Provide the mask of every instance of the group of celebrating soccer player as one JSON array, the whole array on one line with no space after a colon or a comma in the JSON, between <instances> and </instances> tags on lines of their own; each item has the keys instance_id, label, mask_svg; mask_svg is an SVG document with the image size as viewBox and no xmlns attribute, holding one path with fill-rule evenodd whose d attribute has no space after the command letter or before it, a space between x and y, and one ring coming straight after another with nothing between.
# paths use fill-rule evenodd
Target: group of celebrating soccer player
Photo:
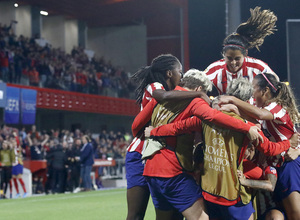
<instances>
[{"instance_id":1,"label":"group of celebrating soccer player","mask_svg":"<svg viewBox=\"0 0 300 220\"><path fill-rule=\"evenodd\" d=\"M248 50L262 45L265 37L273 33L277 18L272 11L256 8L251 10L251 15L247 22L240 24L235 32L224 38L222 51L223 59L212 63L203 72L192 68L183 75L181 62L172 54L164 54L154 58L150 66L143 67L134 74L133 78L138 86L136 90L137 102L141 107L141 111L136 117L132 125L134 138L128 149L126 156L127 197L128 212L127 220L144 218L150 194L156 211L156 219L236 219L240 220L257 219L300 219L300 152L296 127L299 119L299 114L293 93L289 86L282 82L267 64L260 60L248 56ZM220 95L211 101L207 95L215 85Z\"/></svg>"}]
</instances>

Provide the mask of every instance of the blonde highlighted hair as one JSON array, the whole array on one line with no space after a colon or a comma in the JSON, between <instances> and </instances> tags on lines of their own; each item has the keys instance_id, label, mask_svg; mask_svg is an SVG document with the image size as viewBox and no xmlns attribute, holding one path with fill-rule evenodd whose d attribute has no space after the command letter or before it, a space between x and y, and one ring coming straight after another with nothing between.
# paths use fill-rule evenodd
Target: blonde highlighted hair
<instances>
[{"instance_id":1,"label":"blonde highlighted hair","mask_svg":"<svg viewBox=\"0 0 300 220\"><path fill-rule=\"evenodd\" d=\"M184 75L182 79L182 85L183 83L185 87L192 89L194 89L200 86L201 86L203 91L207 92L212 90L212 83L204 72L197 69L189 69Z\"/></svg>"}]
</instances>

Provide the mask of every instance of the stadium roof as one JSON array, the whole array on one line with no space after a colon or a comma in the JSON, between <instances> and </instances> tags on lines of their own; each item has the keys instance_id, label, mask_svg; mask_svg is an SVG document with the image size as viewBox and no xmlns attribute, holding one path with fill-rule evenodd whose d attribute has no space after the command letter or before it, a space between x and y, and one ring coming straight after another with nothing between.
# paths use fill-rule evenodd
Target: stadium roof
<instances>
[{"instance_id":1,"label":"stadium roof","mask_svg":"<svg viewBox=\"0 0 300 220\"><path fill-rule=\"evenodd\" d=\"M140 23L146 18L150 16L154 16L157 10L163 10L181 6L183 0L16 0L11 3L17 3L20 5L27 5L36 6L43 10L47 11L50 15L62 15L70 19L77 19L86 22L88 27L94 27L118 25L124 25Z\"/></svg>"}]
</instances>

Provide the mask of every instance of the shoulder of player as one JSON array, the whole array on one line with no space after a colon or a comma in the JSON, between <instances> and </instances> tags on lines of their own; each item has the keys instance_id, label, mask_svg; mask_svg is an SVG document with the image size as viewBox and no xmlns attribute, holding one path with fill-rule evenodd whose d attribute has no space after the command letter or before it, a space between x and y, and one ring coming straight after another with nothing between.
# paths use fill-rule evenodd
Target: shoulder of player
<instances>
[{"instance_id":1,"label":"shoulder of player","mask_svg":"<svg viewBox=\"0 0 300 220\"><path fill-rule=\"evenodd\" d=\"M273 113L277 113L277 112L285 110L284 111L286 110L280 105L275 102L272 102L270 103L266 106L263 108Z\"/></svg>"},{"instance_id":2,"label":"shoulder of player","mask_svg":"<svg viewBox=\"0 0 300 220\"><path fill-rule=\"evenodd\" d=\"M260 67L260 66L265 68L269 67L267 63L263 62L262 60L251 57L245 57L245 62L246 60L247 64L250 64L254 66L255 68L255 66Z\"/></svg>"},{"instance_id":3,"label":"shoulder of player","mask_svg":"<svg viewBox=\"0 0 300 220\"><path fill-rule=\"evenodd\" d=\"M224 69L226 64L224 59L220 59L222 60L219 60L210 64L204 71L207 75L208 74L215 72L215 71Z\"/></svg>"}]
</instances>

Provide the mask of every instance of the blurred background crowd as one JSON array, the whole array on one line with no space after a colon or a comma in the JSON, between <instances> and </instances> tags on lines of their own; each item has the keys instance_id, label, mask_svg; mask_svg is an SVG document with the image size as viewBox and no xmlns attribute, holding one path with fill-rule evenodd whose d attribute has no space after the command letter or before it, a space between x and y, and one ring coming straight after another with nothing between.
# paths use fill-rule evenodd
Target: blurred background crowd
<instances>
[{"instance_id":1,"label":"blurred background crowd","mask_svg":"<svg viewBox=\"0 0 300 220\"><path fill-rule=\"evenodd\" d=\"M85 131L77 129L73 132L68 130L63 130L37 131L35 124L28 131L24 128L18 129L4 125L2 125L0 132L0 156L4 141L8 143L9 148L12 152L16 147L15 134L18 136L20 148L22 152L23 160L35 160L47 162L47 174L46 178L40 173L33 173L33 194L46 193L62 193L67 191L72 192L80 186L80 168L82 164L81 158L84 143L82 139L84 135L88 136L93 149L93 159L116 160L116 166L110 167L100 167L94 170L97 174L97 178L94 182L97 188L103 187L100 179L104 176L114 177L118 178L124 175L124 160L127 146L131 142L132 137L128 132L114 131L107 131L104 129L98 133L91 133L87 130Z\"/></svg>"},{"instance_id":2,"label":"blurred background crowd","mask_svg":"<svg viewBox=\"0 0 300 220\"><path fill-rule=\"evenodd\" d=\"M69 55L59 48L53 48L49 43L40 43L40 36L36 36L32 38L27 38L21 35L17 36L12 32L13 20L10 25L0 24L0 66L1 78L3 82L64 90L69 91L124 98L130 98L134 99L134 86L130 79L130 73L125 71L122 67L115 67L110 61L106 61L104 57L89 57L83 48L75 46Z\"/></svg>"}]
</instances>

